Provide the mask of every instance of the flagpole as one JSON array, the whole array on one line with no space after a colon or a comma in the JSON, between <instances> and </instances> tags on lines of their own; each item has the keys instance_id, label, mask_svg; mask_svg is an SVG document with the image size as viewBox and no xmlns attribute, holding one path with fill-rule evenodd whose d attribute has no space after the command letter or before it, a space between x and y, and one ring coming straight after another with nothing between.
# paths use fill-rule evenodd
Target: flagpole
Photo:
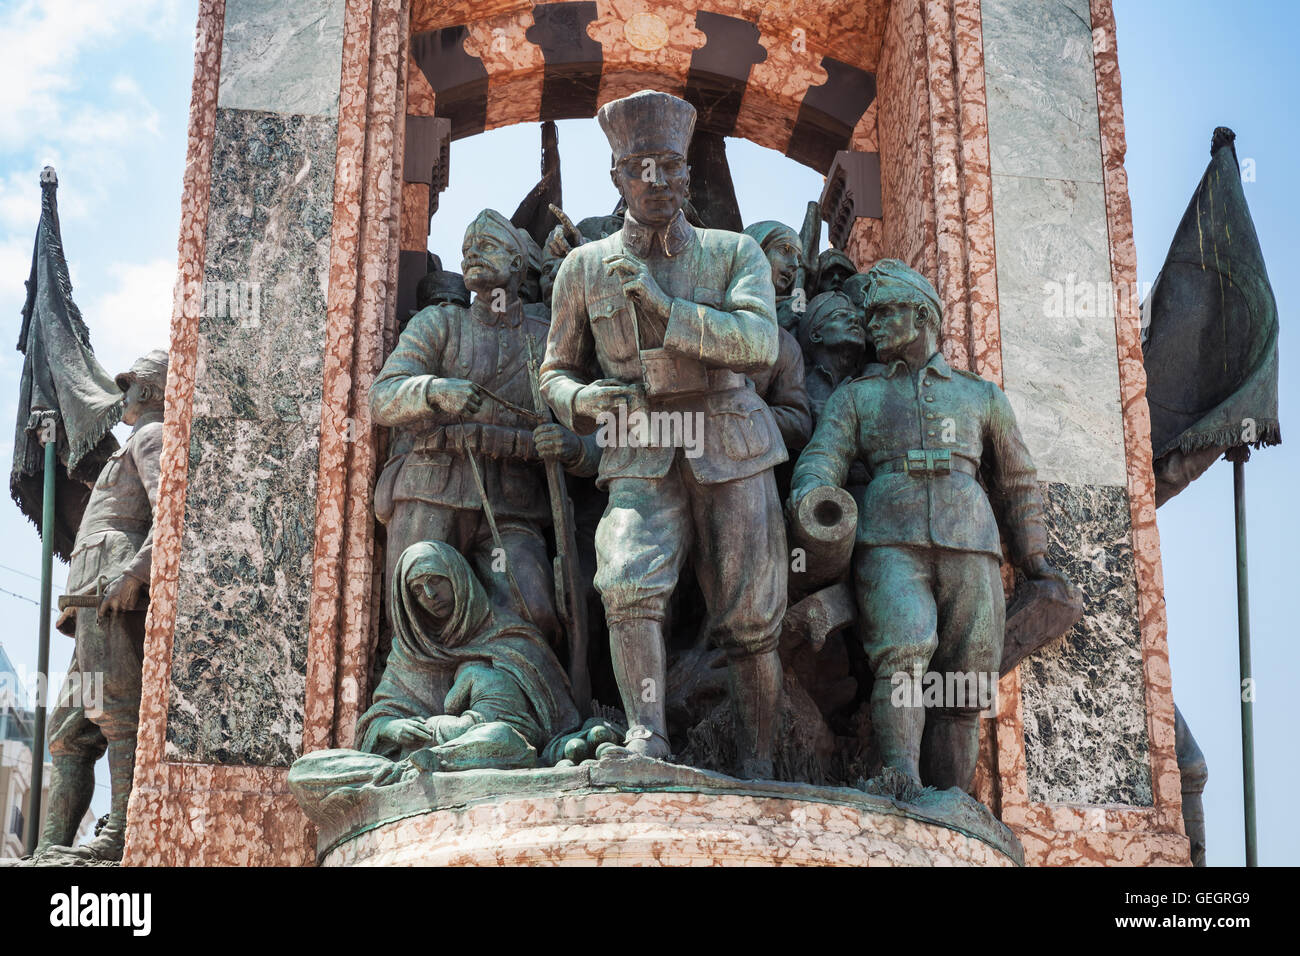
<instances>
[{"instance_id":1,"label":"flagpole","mask_svg":"<svg viewBox=\"0 0 1300 956\"><path fill-rule=\"evenodd\" d=\"M1249 455L1249 448L1243 446L1229 450L1228 456L1233 464L1233 470L1238 616L1241 724L1245 842L1246 866L1257 867L1257 846L1253 727L1253 709L1254 691L1251 669L1245 491L1244 464Z\"/></svg>"},{"instance_id":2,"label":"flagpole","mask_svg":"<svg viewBox=\"0 0 1300 956\"><path fill-rule=\"evenodd\" d=\"M50 626L52 607L52 581L55 519L54 515L57 438L57 415L51 412L44 412L41 419L40 434L44 449L44 464L42 510L42 570L37 675L38 687L33 733L31 779L26 838L26 854L34 854L39 839L46 729L46 703L48 694Z\"/></svg>"}]
</instances>

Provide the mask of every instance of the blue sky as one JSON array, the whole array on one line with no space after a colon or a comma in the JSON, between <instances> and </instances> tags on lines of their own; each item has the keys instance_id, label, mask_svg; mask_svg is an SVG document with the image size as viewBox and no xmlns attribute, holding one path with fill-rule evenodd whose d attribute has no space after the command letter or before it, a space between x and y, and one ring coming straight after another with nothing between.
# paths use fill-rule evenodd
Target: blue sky
<instances>
[{"instance_id":1,"label":"blue sky","mask_svg":"<svg viewBox=\"0 0 1300 956\"><path fill-rule=\"evenodd\" d=\"M62 222L76 299L87 318L98 354L111 372L167 339L185 152L196 5L192 0L46 0L41 3L0 2L0 341L15 342L40 200L36 174L46 162L59 169ZM1133 204L1140 281L1155 279L1173 232L1206 165L1211 131L1220 124L1236 129L1238 156L1255 160L1256 179L1245 186L1282 315L1281 415L1285 437L1298 425L1288 319L1300 301L1300 240L1293 225L1300 217L1295 171L1300 142L1292 117L1300 79L1291 39L1300 34L1300 7L1285 1L1226 4L1209 0L1115 0L1128 146L1126 163ZM1175 695L1210 762L1206 806L1211 864L1236 865L1243 861L1231 467L1222 462L1159 512ZM1298 440L1261 453L1247 467L1261 863L1300 863L1300 836L1291 825L1287 798L1300 782L1286 702L1300 678L1295 625L1287 623L1297 522L1289 494L1300 454ZM503 130L454 144L451 188L444 196L429 244L449 264L458 263L462 226L486 203L508 214L537 178L538 131L532 126ZM0 610L9 623L0 640L18 668L34 669L37 598L40 545L34 530L11 505L0 509ZM804 203L820 194L821 177L771 151L734 139L728 148L744 218L801 222ZM607 176L607 146L592 121L560 123L567 209L577 218L610 211L615 198ZM0 458L9 463L21 355L0 347ZM65 668L72 642L53 636L52 669ZM99 788L94 809L107 810L107 789Z\"/></svg>"}]
</instances>

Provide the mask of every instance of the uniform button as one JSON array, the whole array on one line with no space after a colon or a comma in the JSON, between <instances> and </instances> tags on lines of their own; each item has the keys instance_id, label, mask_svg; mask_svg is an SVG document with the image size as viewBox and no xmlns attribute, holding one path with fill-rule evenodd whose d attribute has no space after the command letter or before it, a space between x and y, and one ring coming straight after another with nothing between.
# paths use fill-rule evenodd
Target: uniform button
<instances>
[{"instance_id":1,"label":"uniform button","mask_svg":"<svg viewBox=\"0 0 1300 956\"><path fill-rule=\"evenodd\" d=\"M928 402L933 402L935 398L931 395L926 395L925 397L925 401Z\"/></svg>"},{"instance_id":2,"label":"uniform button","mask_svg":"<svg viewBox=\"0 0 1300 956\"><path fill-rule=\"evenodd\" d=\"M927 436L930 437L935 437L936 432L932 431L927 431Z\"/></svg>"},{"instance_id":3,"label":"uniform button","mask_svg":"<svg viewBox=\"0 0 1300 956\"><path fill-rule=\"evenodd\" d=\"M931 380L927 379L926 378L923 382L924 387L929 387L933 384Z\"/></svg>"}]
</instances>

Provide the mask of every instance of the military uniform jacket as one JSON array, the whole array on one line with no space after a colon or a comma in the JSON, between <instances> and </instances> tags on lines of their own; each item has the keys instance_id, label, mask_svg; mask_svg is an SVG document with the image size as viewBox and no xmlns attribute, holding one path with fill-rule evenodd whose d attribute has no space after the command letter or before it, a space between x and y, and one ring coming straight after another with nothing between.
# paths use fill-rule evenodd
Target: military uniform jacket
<instances>
[{"instance_id":1,"label":"military uniform jacket","mask_svg":"<svg viewBox=\"0 0 1300 956\"><path fill-rule=\"evenodd\" d=\"M475 454L494 514L549 521L550 511L543 471L531 436L534 422L488 397L475 414L455 417L429 403L429 392L447 378L474 381L510 402L528 410L534 406L527 368L525 336L532 337L535 356L542 357L547 329L544 313L512 302L504 313L493 312L485 301L478 299L468 308L448 304L429 306L413 316L369 392L371 408L377 424L402 428L412 450L387 462L376 492L376 513L386 520L394 501L413 500L464 510L481 510L482 504L466 455Z\"/></svg>"},{"instance_id":2,"label":"military uniform jacket","mask_svg":"<svg viewBox=\"0 0 1300 956\"><path fill-rule=\"evenodd\" d=\"M913 377L904 362L869 365L862 376L848 381L830 396L811 440L797 462L792 485L794 499L819 484L843 485L852 461L861 460L871 477L859 515L857 543L870 546L900 545L941 548L1003 556L991 496L999 505L1014 561L1046 552L1042 501L1034 467L1005 394L997 386L969 372L951 369L939 352ZM939 462L947 455L950 467L927 468L926 461ZM908 471L902 463L911 457L916 467ZM987 495L976 475L982 475L989 488Z\"/></svg>"},{"instance_id":3,"label":"military uniform jacket","mask_svg":"<svg viewBox=\"0 0 1300 956\"><path fill-rule=\"evenodd\" d=\"M708 366L711 390L697 395L652 401L649 410L704 414L702 454L694 458L682 456L698 482L707 485L743 479L773 467L788 457L772 412L744 377L766 370L776 362L779 342L770 265L755 240L743 234L692 227L680 213L663 231L653 232L626 215L623 230L572 250L556 273L550 331L541 378L542 391L560 421L581 435L595 431L597 423L574 414L573 399L584 385L600 377L638 384L644 380L638 350L662 347ZM624 250L646 262L659 285L673 300L668 322L656 325L641 316L636 326L618 274L610 275L603 260ZM603 449L597 483L603 487L615 477L659 478L666 474L681 448L610 446Z\"/></svg>"},{"instance_id":4,"label":"military uniform jacket","mask_svg":"<svg viewBox=\"0 0 1300 956\"><path fill-rule=\"evenodd\" d=\"M68 594L93 592L101 575L106 576L110 582L120 575L127 574L146 584L150 581L153 538L153 517L158 495L163 426L161 421L152 421L137 427L124 444L107 462L99 474L84 511L72 552L66 590Z\"/></svg>"}]
</instances>

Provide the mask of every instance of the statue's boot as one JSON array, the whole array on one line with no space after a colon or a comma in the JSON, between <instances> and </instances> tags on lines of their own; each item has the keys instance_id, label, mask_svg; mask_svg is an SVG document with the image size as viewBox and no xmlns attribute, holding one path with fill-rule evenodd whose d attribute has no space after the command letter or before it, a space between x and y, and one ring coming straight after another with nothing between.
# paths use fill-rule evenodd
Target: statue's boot
<instances>
[{"instance_id":1,"label":"statue's boot","mask_svg":"<svg viewBox=\"0 0 1300 956\"><path fill-rule=\"evenodd\" d=\"M978 758L979 737L978 732L979 711L966 709L934 709L929 712L926 720L921 751L923 778L928 784L939 789L957 788L969 792L971 787Z\"/></svg>"},{"instance_id":2,"label":"statue's boot","mask_svg":"<svg viewBox=\"0 0 1300 956\"><path fill-rule=\"evenodd\" d=\"M926 723L926 709L922 706L896 706L892 699L894 687L892 679L877 677L874 682L870 707L873 731L882 760L882 773L868 782L868 792L890 795L907 802L921 793L920 758L921 746Z\"/></svg>"},{"instance_id":3,"label":"statue's boot","mask_svg":"<svg viewBox=\"0 0 1300 956\"><path fill-rule=\"evenodd\" d=\"M735 714L737 735L738 773L742 779L759 780L774 779L773 753L776 718L781 701L782 685L782 669L778 652L773 650L766 653L730 660L729 665L730 695Z\"/></svg>"},{"instance_id":4,"label":"statue's boot","mask_svg":"<svg viewBox=\"0 0 1300 956\"><path fill-rule=\"evenodd\" d=\"M630 753L663 759L670 755L665 706L666 690L666 655L661 623L650 619L635 619L610 626L612 666L629 726L625 746Z\"/></svg>"},{"instance_id":5,"label":"statue's boot","mask_svg":"<svg viewBox=\"0 0 1300 956\"><path fill-rule=\"evenodd\" d=\"M108 753L111 793L111 804L107 822L93 839L71 851L72 855L90 861L121 861L124 850L128 803L132 787L135 762L136 739L132 737L124 740L111 740L108 744Z\"/></svg>"},{"instance_id":6,"label":"statue's boot","mask_svg":"<svg viewBox=\"0 0 1300 956\"><path fill-rule=\"evenodd\" d=\"M89 808L94 790L94 761L79 755L60 754L52 756L52 766L45 824L34 855L38 856L54 847L70 847L75 840L80 822Z\"/></svg>"}]
</instances>

